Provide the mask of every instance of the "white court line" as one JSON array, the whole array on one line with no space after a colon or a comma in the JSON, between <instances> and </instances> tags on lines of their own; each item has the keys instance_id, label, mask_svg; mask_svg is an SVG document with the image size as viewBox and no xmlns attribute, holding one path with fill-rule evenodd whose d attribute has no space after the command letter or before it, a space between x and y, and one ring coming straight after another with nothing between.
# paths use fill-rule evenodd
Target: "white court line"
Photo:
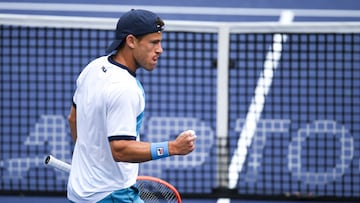
<instances>
[{"instance_id":1,"label":"white court line","mask_svg":"<svg viewBox=\"0 0 360 203\"><path fill-rule=\"evenodd\" d=\"M255 93L246 116L246 119L243 127L235 150L229 167L229 172L228 176L229 180L229 189L233 189L236 188L239 177L239 173L241 172L247 156L248 151L248 147L251 145L253 136L255 135L257 124L260 119L265 103L265 98L268 93L272 83L274 72L277 69L279 61L281 57L282 47L282 43L286 41L287 37L286 35L276 34L273 37L273 42L272 46L267 53L265 62L264 63L264 69L259 78L255 89ZM281 24L288 24L292 22L294 17L294 13L290 11L284 11L281 15L279 20ZM231 200L227 198L220 198L216 203L229 203Z\"/></svg>"}]
</instances>

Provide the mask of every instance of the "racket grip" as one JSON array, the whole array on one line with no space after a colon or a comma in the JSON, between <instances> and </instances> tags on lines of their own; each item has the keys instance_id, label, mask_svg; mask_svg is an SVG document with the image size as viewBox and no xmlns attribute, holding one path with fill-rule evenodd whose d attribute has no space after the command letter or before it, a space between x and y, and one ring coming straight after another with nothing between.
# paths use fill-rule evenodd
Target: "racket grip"
<instances>
[{"instance_id":1,"label":"racket grip","mask_svg":"<svg viewBox=\"0 0 360 203\"><path fill-rule=\"evenodd\" d=\"M69 173L71 169L71 165L65 162L58 159L57 159L51 155L48 155L45 159L45 165L48 165L60 170L65 171L63 172L67 172Z\"/></svg>"}]
</instances>

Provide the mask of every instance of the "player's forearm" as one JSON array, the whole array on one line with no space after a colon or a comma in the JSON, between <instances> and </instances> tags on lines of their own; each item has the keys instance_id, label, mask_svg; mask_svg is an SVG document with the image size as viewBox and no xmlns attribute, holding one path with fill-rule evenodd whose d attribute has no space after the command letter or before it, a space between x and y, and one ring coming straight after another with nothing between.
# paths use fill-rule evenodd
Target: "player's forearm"
<instances>
[{"instance_id":1,"label":"player's forearm","mask_svg":"<svg viewBox=\"0 0 360 203\"><path fill-rule=\"evenodd\" d=\"M174 155L185 155L191 153L195 148L194 142L196 138L195 131L189 130L181 133L175 140L171 141L159 142L155 143L141 142L133 140L115 140L110 142L111 149L114 160L118 162L129 162L138 163L163 158Z\"/></svg>"}]
</instances>

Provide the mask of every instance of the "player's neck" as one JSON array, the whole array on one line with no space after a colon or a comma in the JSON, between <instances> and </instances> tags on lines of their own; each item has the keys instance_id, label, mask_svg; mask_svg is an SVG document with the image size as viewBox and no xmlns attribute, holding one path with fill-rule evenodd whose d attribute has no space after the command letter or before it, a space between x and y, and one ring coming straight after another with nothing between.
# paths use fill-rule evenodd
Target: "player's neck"
<instances>
[{"instance_id":1,"label":"player's neck","mask_svg":"<svg viewBox=\"0 0 360 203\"><path fill-rule=\"evenodd\" d=\"M130 52L125 52L121 50L120 50L114 55L113 56L113 60L127 67L131 72L135 73L137 68L136 69L136 64L132 57L132 55L126 54Z\"/></svg>"}]
</instances>

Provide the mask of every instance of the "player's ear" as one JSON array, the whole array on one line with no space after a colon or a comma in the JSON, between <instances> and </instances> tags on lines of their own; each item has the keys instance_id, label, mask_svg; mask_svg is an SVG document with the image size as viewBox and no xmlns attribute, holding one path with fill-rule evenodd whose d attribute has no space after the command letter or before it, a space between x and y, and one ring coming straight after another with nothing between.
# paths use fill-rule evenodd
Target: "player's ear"
<instances>
[{"instance_id":1,"label":"player's ear","mask_svg":"<svg viewBox=\"0 0 360 203\"><path fill-rule=\"evenodd\" d=\"M131 48L135 48L135 44L136 40L137 40L135 36L130 34L130 36L129 34L126 38L126 41L127 45Z\"/></svg>"}]
</instances>

